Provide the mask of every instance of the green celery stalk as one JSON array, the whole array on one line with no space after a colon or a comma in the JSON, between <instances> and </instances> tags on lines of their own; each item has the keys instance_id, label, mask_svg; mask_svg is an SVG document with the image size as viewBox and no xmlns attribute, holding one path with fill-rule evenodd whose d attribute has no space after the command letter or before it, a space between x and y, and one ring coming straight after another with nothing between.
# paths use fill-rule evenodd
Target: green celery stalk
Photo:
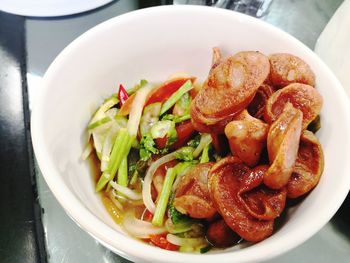
<instances>
[{"instance_id":1,"label":"green celery stalk","mask_svg":"<svg viewBox=\"0 0 350 263\"><path fill-rule=\"evenodd\" d=\"M175 179L177 173L175 168L169 168L166 173L161 193L160 192L160 197L157 203L156 208L153 219L152 220L152 224L155 226L162 226L163 224L164 217L169 199L173 183Z\"/></svg>"},{"instance_id":2,"label":"green celery stalk","mask_svg":"<svg viewBox=\"0 0 350 263\"><path fill-rule=\"evenodd\" d=\"M96 192L98 192L102 190L107 183L113 179L116 173L123 158L127 156L130 150L131 144L131 139L126 128L121 128L118 133L116 137L115 142L112 149L110 157L110 161L109 161L107 170L103 172L96 186Z\"/></svg>"},{"instance_id":3,"label":"green celery stalk","mask_svg":"<svg viewBox=\"0 0 350 263\"><path fill-rule=\"evenodd\" d=\"M205 163L209 162L210 158L209 159L209 154L210 144L207 144L203 150L200 160L200 163Z\"/></svg>"},{"instance_id":4,"label":"green celery stalk","mask_svg":"<svg viewBox=\"0 0 350 263\"><path fill-rule=\"evenodd\" d=\"M171 108L185 93L192 89L192 84L191 80L187 80L181 87L166 100L162 106L160 114L161 115L163 114Z\"/></svg>"},{"instance_id":5,"label":"green celery stalk","mask_svg":"<svg viewBox=\"0 0 350 263\"><path fill-rule=\"evenodd\" d=\"M125 156L122 160L118 169L118 174L117 183L122 186L125 186L125 188L128 184L128 167L127 156Z\"/></svg>"}]
</instances>

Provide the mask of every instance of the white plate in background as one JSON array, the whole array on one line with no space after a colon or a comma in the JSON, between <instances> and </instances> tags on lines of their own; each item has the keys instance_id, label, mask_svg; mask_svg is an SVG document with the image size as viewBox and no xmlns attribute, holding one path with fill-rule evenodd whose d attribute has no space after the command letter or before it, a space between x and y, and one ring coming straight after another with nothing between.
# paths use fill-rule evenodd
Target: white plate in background
<instances>
[{"instance_id":1,"label":"white plate in background","mask_svg":"<svg viewBox=\"0 0 350 263\"><path fill-rule=\"evenodd\" d=\"M315 51L325 62L331 69L340 81L349 96L350 96L350 0L345 0L335 13L321 34L316 44Z\"/></svg>"},{"instance_id":2,"label":"white plate in background","mask_svg":"<svg viewBox=\"0 0 350 263\"><path fill-rule=\"evenodd\" d=\"M75 14L91 10L104 5L114 0L0 0L0 10L6 12L18 15L29 16L44 17L48 17L61 16Z\"/></svg>"}]
</instances>

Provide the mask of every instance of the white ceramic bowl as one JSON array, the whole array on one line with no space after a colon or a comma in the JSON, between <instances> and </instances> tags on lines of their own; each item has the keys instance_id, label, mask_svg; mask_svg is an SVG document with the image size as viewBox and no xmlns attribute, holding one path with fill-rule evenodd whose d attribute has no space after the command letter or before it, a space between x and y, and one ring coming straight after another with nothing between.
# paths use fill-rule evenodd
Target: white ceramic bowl
<instances>
[{"instance_id":1,"label":"white ceramic bowl","mask_svg":"<svg viewBox=\"0 0 350 263\"><path fill-rule=\"evenodd\" d=\"M309 238L327 223L342 203L350 187L350 108L345 92L333 74L313 52L293 37L261 21L235 12L213 8L189 6L166 6L141 10L119 16L99 25L82 35L66 48L56 59L45 74L43 92L38 96L32 115L32 136L35 153L41 170L48 185L60 203L77 224L108 248L120 255L134 261L161 262L253 262L265 260L277 256L298 245ZM153 81L164 81L170 74L181 71L185 71L203 80L208 72L211 62L211 49L215 46L220 47L224 54L228 55L243 50L258 50L266 54L281 52L287 52L300 56L311 66L317 77L317 87L325 99L322 114L322 128L318 133L325 155L325 169L319 185L296 207L289 211L284 225L269 238L259 243L240 250L233 248L201 255L172 252L153 247L129 237L112 221L101 203L99 196L94 193L94 187L88 164L80 160L86 137L85 128L93 111L102 100L116 90L117 83L123 83L129 86L144 78Z\"/></svg>"}]
</instances>

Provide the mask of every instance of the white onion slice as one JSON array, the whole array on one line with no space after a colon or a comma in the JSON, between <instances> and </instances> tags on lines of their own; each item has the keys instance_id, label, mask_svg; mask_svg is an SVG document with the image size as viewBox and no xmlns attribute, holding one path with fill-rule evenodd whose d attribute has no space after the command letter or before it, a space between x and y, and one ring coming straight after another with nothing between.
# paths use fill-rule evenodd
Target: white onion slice
<instances>
[{"instance_id":1,"label":"white onion slice","mask_svg":"<svg viewBox=\"0 0 350 263\"><path fill-rule=\"evenodd\" d=\"M101 167L101 169L102 173L103 172L107 169L109 161L110 154L113 146L114 141L116 137L117 133L121 127L119 126L117 122L114 122L113 126L111 128L107 134L102 147Z\"/></svg>"},{"instance_id":2,"label":"white onion slice","mask_svg":"<svg viewBox=\"0 0 350 263\"><path fill-rule=\"evenodd\" d=\"M86 146L83 152L81 158L83 159L81 160L85 160L89 157L93 150L93 147L90 141Z\"/></svg>"},{"instance_id":3,"label":"white onion slice","mask_svg":"<svg viewBox=\"0 0 350 263\"><path fill-rule=\"evenodd\" d=\"M180 174L178 174L174 182L172 188L172 190L174 193L177 188L179 183L180 183L181 179L189 170L192 166L191 165L189 166L183 170Z\"/></svg>"},{"instance_id":4,"label":"white onion slice","mask_svg":"<svg viewBox=\"0 0 350 263\"><path fill-rule=\"evenodd\" d=\"M196 158L198 157L205 147L211 143L212 141L211 135L209 134L202 134L201 136L199 145L197 147L193 152L193 157Z\"/></svg>"},{"instance_id":5,"label":"white onion slice","mask_svg":"<svg viewBox=\"0 0 350 263\"><path fill-rule=\"evenodd\" d=\"M145 103L148 95L149 93L153 88L154 87L148 84L146 86L141 89L136 93L135 98L132 104L129 116L129 119L127 127L130 136L136 136L138 129L143 109Z\"/></svg>"},{"instance_id":6,"label":"white onion slice","mask_svg":"<svg viewBox=\"0 0 350 263\"><path fill-rule=\"evenodd\" d=\"M171 234L167 234L166 238L168 242L178 246L195 247L206 245L207 243L204 238L181 238L175 235Z\"/></svg>"},{"instance_id":7,"label":"white onion slice","mask_svg":"<svg viewBox=\"0 0 350 263\"><path fill-rule=\"evenodd\" d=\"M113 181L110 181L109 184L116 190L122 194L129 199L134 200L141 200L142 198L142 197L141 193L136 192L132 190L127 187L122 186Z\"/></svg>"},{"instance_id":8,"label":"white onion slice","mask_svg":"<svg viewBox=\"0 0 350 263\"><path fill-rule=\"evenodd\" d=\"M123 226L126 231L133 236L139 238L149 238L151 234L152 235L157 235L165 232L167 231L163 228L153 226L152 223L140 220L135 218L133 214L133 213L130 212L124 215Z\"/></svg>"},{"instance_id":9,"label":"white onion slice","mask_svg":"<svg viewBox=\"0 0 350 263\"><path fill-rule=\"evenodd\" d=\"M114 204L116 207L122 211L124 210L123 205L118 201L117 196L114 191L113 189L109 191L108 196L109 194L110 199Z\"/></svg>"},{"instance_id":10,"label":"white onion slice","mask_svg":"<svg viewBox=\"0 0 350 263\"><path fill-rule=\"evenodd\" d=\"M154 173L158 167L165 163L166 163L175 159L176 159L175 155L175 151L171 153L166 155L157 160L151 164L148 170L144 179L142 190L142 193L143 201L147 209L153 214L154 214L155 210L155 205L152 199L151 194L151 186L153 178Z\"/></svg>"}]
</instances>

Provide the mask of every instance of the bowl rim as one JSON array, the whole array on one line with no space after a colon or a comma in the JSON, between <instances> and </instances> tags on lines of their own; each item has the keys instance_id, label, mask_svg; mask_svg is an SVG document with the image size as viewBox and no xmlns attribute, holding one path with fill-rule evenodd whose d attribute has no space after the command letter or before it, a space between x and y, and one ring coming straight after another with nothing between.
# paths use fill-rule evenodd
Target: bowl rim
<instances>
[{"instance_id":1,"label":"bowl rim","mask_svg":"<svg viewBox=\"0 0 350 263\"><path fill-rule=\"evenodd\" d=\"M317 61L322 71L327 74L334 85L334 89L341 94L339 103L350 112L350 103L343 87L331 71L319 57L310 49L294 37L266 22L234 11L203 6L182 5L174 6L160 6L141 9L114 17L92 28L78 37L63 50L50 65L43 78L41 91L36 96L31 118L31 133L34 152L40 169L47 184L57 200L67 213L79 226L105 246L125 258L154 262L162 262L165 258L169 262L189 262L208 263L217 260L221 262L253 262L270 259L286 252L306 241L326 224L336 212L345 199L350 187L350 177L344 179L343 183L333 196L332 203L307 230L297 228L293 235L280 239L285 243L277 249L267 245L256 247L250 247L240 250L209 254L189 254L163 250L126 236L110 227L87 209L83 204L69 189L60 177L60 173L54 169L54 164L46 157L49 155L46 147L41 144L42 130L40 129L45 98L48 90L47 86L55 76L55 71L65 64L65 59L81 45L93 38L95 34L105 31L119 23L135 19L140 19L144 16L155 15L166 12L196 12L201 14L214 13L221 16L234 16L245 23L252 24L280 35L312 57ZM350 114L347 114L344 124L350 132ZM350 171L350 165L347 165L347 170ZM228 256L234 254L234 258Z\"/></svg>"}]
</instances>

